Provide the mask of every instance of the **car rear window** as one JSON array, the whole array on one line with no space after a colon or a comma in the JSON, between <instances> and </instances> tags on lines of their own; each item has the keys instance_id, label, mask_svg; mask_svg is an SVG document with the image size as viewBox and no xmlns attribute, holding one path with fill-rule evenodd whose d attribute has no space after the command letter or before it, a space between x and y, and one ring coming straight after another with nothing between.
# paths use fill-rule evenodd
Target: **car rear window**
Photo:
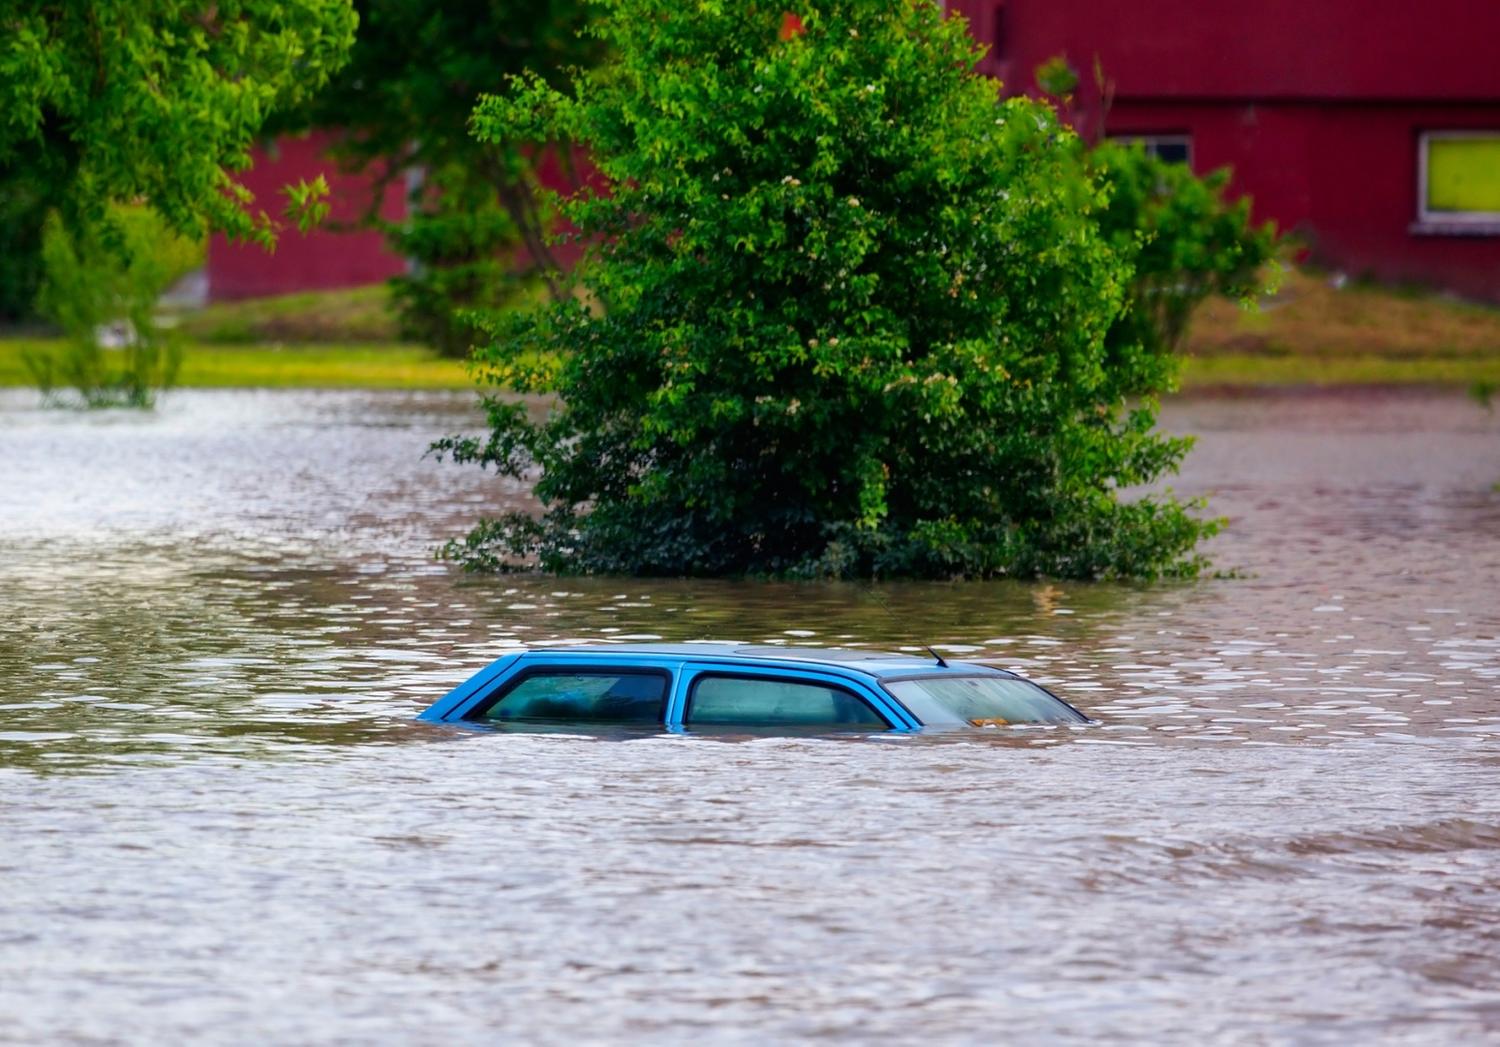
<instances>
[{"instance_id":1,"label":"car rear window","mask_svg":"<svg viewBox=\"0 0 1500 1047\"><path fill-rule=\"evenodd\" d=\"M868 704L851 692L840 688L778 678L706 675L698 678L691 693L686 719L689 726L725 725L776 726L840 729L882 730L890 726Z\"/></svg>"},{"instance_id":2,"label":"car rear window","mask_svg":"<svg viewBox=\"0 0 1500 1047\"><path fill-rule=\"evenodd\" d=\"M529 673L507 688L495 702L480 711L475 718L484 721L646 723L662 722L668 682L665 672L544 670Z\"/></svg>"},{"instance_id":3,"label":"car rear window","mask_svg":"<svg viewBox=\"0 0 1500 1047\"><path fill-rule=\"evenodd\" d=\"M1000 676L935 676L885 682L884 686L924 724L966 722L980 726L1018 724L1087 722L1085 717L1043 689L1025 680Z\"/></svg>"}]
</instances>

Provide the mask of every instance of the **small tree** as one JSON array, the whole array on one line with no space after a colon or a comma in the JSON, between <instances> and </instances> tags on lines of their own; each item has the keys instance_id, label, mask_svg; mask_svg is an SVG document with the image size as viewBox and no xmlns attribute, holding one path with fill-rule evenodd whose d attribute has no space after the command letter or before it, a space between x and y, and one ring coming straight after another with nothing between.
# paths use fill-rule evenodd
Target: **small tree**
<instances>
[{"instance_id":1,"label":"small tree","mask_svg":"<svg viewBox=\"0 0 1500 1047\"><path fill-rule=\"evenodd\" d=\"M160 295L178 278L202 264L203 244L175 235L158 215L146 207L112 207L104 232L93 228L75 235L53 214L45 225L43 245L44 280L38 302L41 312L64 330L67 344L55 350L32 349L23 356L36 384L49 400L61 402L63 385L73 389L83 407L152 407L157 393L174 385L182 350L169 329L159 326L155 313Z\"/></svg>"},{"instance_id":2,"label":"small tree","mask_svg":"<svg viewBox=\"0 0 1500 1047\"><path fill-rule=\"evenodd\" d=\"M557 280L545 239L547 220L534 193L533 142L520 139L478 140L470 134L470 120L477 95L502 89L509 75L531 69L560 84L571 68L592 63L599 49L596 40L580 35L587 4L576 0L356 0L361 26L347 65L310 105L289 116L281 125L316 123L345 130L336 148L347 166L375 174L381 186L419 168L425 175L410 199L410 219L400 223L384 223L376 210L384 193L375 192L366 221L385 230L393 249L416 263L411 272L391 281L404 334L452 355L465 355L476 337L466 311L500 307L533 283Z\"/></svg>"},{"instance_id":3,"label":"small tree","mask_svg":"<svg viewBox=\"0 0 1500 1047\"><path fill-rule=\"evenodd\" d=\"M1090 149L1085 161L1106 193L1107 205L1097 214L1101 233L1134 269L1126 306L1105 337L1112 366L1123 368L1135 363L1142 371L1128 385L1130 391L1148 392L1163 386L1177 370L1177 358L1193 312L1211 294L1246 300L1261 291L1262 271L1275 257L1276 239L1273 225L1251 225L1249 199L1226 200L1229 171L1222 168L1200 178L1185 164L1166 161L1146 151L1140 143L1105 141Z\"/></svg>"},{"instance_id":4,"label":"small tree","mask_svg":"<svg viewBox=\"0 0 1500 1047\"><path fill-rule=\"evenodd\" d=\"M43 222L55 211L71 235L105 237L107 247L115 246L107 218L111 205L145 202L177 232L197 241L211 228L272 244L276 225L230 174L249 163L248 147L268 114L304 99L339 65L353 39L355 19L349 0L236 0L211 4L196 0L106 0L45 4L29 0L0 0L0 195L0 252L8 256L0 268L0 320L28 311L39 280ZM311 187L301 186L292 201L305 209L317 206Z\"/></svg>"},{"instance_id":5,"label":"small tree","mask_svg":"<svg viewBox=\"0 0 1500 1047\"><path fill-rule=\"evenodd\" d=\"M1190 444L1155 434L1153 393L1170 381L1169 369L1140 363L1141 345L1106 345L1132 278L1129 264L1098 227L1106 199L1083 162L1074 135L1043 102L997 99L997 84L973 72L979 54L964 25L927 0L822 0L799 7L795 21L774 7L645 0L603 0L597 30L612 58L565 96L534 77L481 104L475 121L479 137L584 142L610 186L607 195L582 191L559 202L590 248L575 274L582 297L498 326L476 365L491 383L559 394L561 406L541 424L501 397L489 398L490 438L443 440L438 450L516 476L534 476L545 515L486 521L448 551L471 566L497 566L534 557L551 570L686 574L1136 576L1195 571L1194 544L1214 528L1167 495L1122 502L1115 492L1172 471ZM1126 393L1148 396L1127 410Z\"/></svg>"}]
</instances>

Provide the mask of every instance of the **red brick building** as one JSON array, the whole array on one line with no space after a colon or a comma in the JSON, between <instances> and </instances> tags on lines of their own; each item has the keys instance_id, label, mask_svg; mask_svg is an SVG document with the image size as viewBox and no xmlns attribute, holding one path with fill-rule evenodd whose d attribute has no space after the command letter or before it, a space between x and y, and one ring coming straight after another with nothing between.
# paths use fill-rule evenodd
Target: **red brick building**
<instances>
[{"instance_id":1,"label":"red brick building","mask_svg":"<svg viewBox=\"0 0 1500 1047\"><path fill-rule=\"evenodd\" d=\"M1252 195L1257 217L1272 219L1302 240L1315 260L1355 275L1434 285L1500 302L1500 1L1488 0L1263 0L1254 4L1207 3L1197 0L953 0L948 5L968 18L975 36L992 48L983 68L1003 81L1008 92L1033 91L1036 66L1061 54L1079 73L1078 123L1082 133L1141 137L1167 154L1184 156L1198 172L1231 165L1235 190ZM1104 77L1105 99L1094 79L1096 58Z\"/></svg>"},{"instance_id":2,"label":"red brick building","mask_svg":"<svg viewBox=\"0 0 1500 1047\"><path fill-rule=\"evenodd\" d=\"M1230 164L1236 190L1253 196L1256 214L1299 236L1313 259L1354 275L1427 284L1500 302L1500 0L1263 0L1254 4L1166 0L949 0L949 9L966 15L977 38L992 48L983 66L1013 92L1033 91L1036 66L1062 54L1081 75L1076 118L1082 133L1142 137L1165 155L1182 157L1200 172ZM289 232L274 256L216 241L210 249L210 296L217 299L364 283L384 279L404 266L374 233L297 235ZM276 200L280 185L327 170L345 216L369 197L366 182L335 176L332 165L318 158L323 142L314 138L280 142L279 156L259 161L246 180L262 201ZM405 200L396 186L382 203L388 217L400 217ZM1096 58L1104 76L1106 100L1093 77Z\"/></svg>"}]
</instances>

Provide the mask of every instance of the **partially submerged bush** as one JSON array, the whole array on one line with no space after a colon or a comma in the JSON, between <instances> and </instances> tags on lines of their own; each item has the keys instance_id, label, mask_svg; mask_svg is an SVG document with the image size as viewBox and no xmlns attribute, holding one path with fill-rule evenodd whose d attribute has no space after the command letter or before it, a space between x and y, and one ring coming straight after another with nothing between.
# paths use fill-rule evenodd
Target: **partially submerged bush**
<instances>
[{"instance_id":1,"label":"partially submerged bush","mask_svg":"<svg viewBox=\"0 0 1500 1047\"><path fill-rule=\"evenodd\" d=\"M1174 356L1181 346L1193 311L1210 294L1245 301L1270 288L1262 281L1267 267L1278 280L1276 229L1272 223L1252 225L1249 197L1227 198L1231 171L1224 167L1198 177L1186 162L1166 160L1136 139L1102 137L1115 89L1096 55L1093 72L1100 109L1092 122L1078 108L1079 75L1063 55L1055 55L1035 69L1036 86L1071 123L1094 123L1094 141L1074 140L1088 171L1102 190L1107 203L1093 215L1105 239L1131 267L1132 275L1125 305L1106 336L1110 367L1134 366L1134 380L1121 376L1127 391L1148 392L1172 386L1178 365Z\"/></svg>"},{"instance_id":2,"label":"partially submerged bush","mask_svg":"<svg viewBox=\"0 0 1500 1047\"><path fill-rule=\"evenodd\" d=\"M1166 494L1121 502L1118 487L1148 483L1175 469L1190 442L1155 434L1155 394L1172 382L1171 360L1138 340L1111 339L1132 283L1131 259L1099 225L1107 202L1073 134L1044 102L997 99L997 84L973 72L978 52L964 25L925 0L826 0L802 11L792 31L779 8L699 5L689 14L671 0L602 0L598 30L613 57L566 96L533 79L481 104L474 121L480 137L575 141L587 147L610 186L607 196L584 191L557 203L590 247L575 275L580 298L498 325L476 364L486 380L505 388L559 393L560 407L542 424L499 396L489 398L490 437L442 440L439 451L516 476L534 476L544 515L487 521L447 552L474 568L538 561L546 570L670 574L772 573L849 576L1148 576L1196 571L1195 543L1215 528Z\"/></svg>"},{"instance_id":3,"label":"partially submerged bush","mask_svg":"<svg viewBox=\"0 0 1500 1047\"><path fill-rule=\"evenodd\" d=\"M37 385L49 399L60 400L62 387L71 387L86 407L152 407L157 392L174 384L182 350L155 319L157 301L171 283L202 263L202 245L174 234L154 211L139 207L115 207L96 235L72 235L54 214L46 223L42 251L44 278L38 301L41 311L65 330L67 346L56 352L30 351L23 357Z\"/></svg>"}]
</instances>

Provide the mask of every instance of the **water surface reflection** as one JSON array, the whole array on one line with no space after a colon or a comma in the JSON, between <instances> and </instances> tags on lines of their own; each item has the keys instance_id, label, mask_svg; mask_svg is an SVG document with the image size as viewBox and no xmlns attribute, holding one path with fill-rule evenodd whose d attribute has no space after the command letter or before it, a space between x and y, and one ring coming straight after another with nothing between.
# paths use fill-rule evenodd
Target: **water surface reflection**
<instances>
[{"instance_id":1,"label":"water surface reflection","mask_svg":"<svg viewBox=\"0 0 1500 1047\"><path fill-rule=\"evenodd\" d=\"M0 1040L492 1039L846 1036L862 1039L1147 1035L1159 1040L1478 1039L1496 1029L1500 816L1500 585L1500 424L1451 395L1330 394L1176 402L1166 424L1203 434L1177 489L1207 494L1232 525L1210 551L1243 578L1160 586L995 583L882 586L462 577L431 560L431 548L480 512L525 502L520 487L420 459L431 437L474 423L467 398L438 394L176 393L156 417L42 413L21 393L0 394L0 903ZM958 739L618 738L459 732L412 723L416 710L500 652L533 642L707 638L937 649L1023 670L1105 722L1085 732L1025 731Z\"/></svg>"}]
</instances>

